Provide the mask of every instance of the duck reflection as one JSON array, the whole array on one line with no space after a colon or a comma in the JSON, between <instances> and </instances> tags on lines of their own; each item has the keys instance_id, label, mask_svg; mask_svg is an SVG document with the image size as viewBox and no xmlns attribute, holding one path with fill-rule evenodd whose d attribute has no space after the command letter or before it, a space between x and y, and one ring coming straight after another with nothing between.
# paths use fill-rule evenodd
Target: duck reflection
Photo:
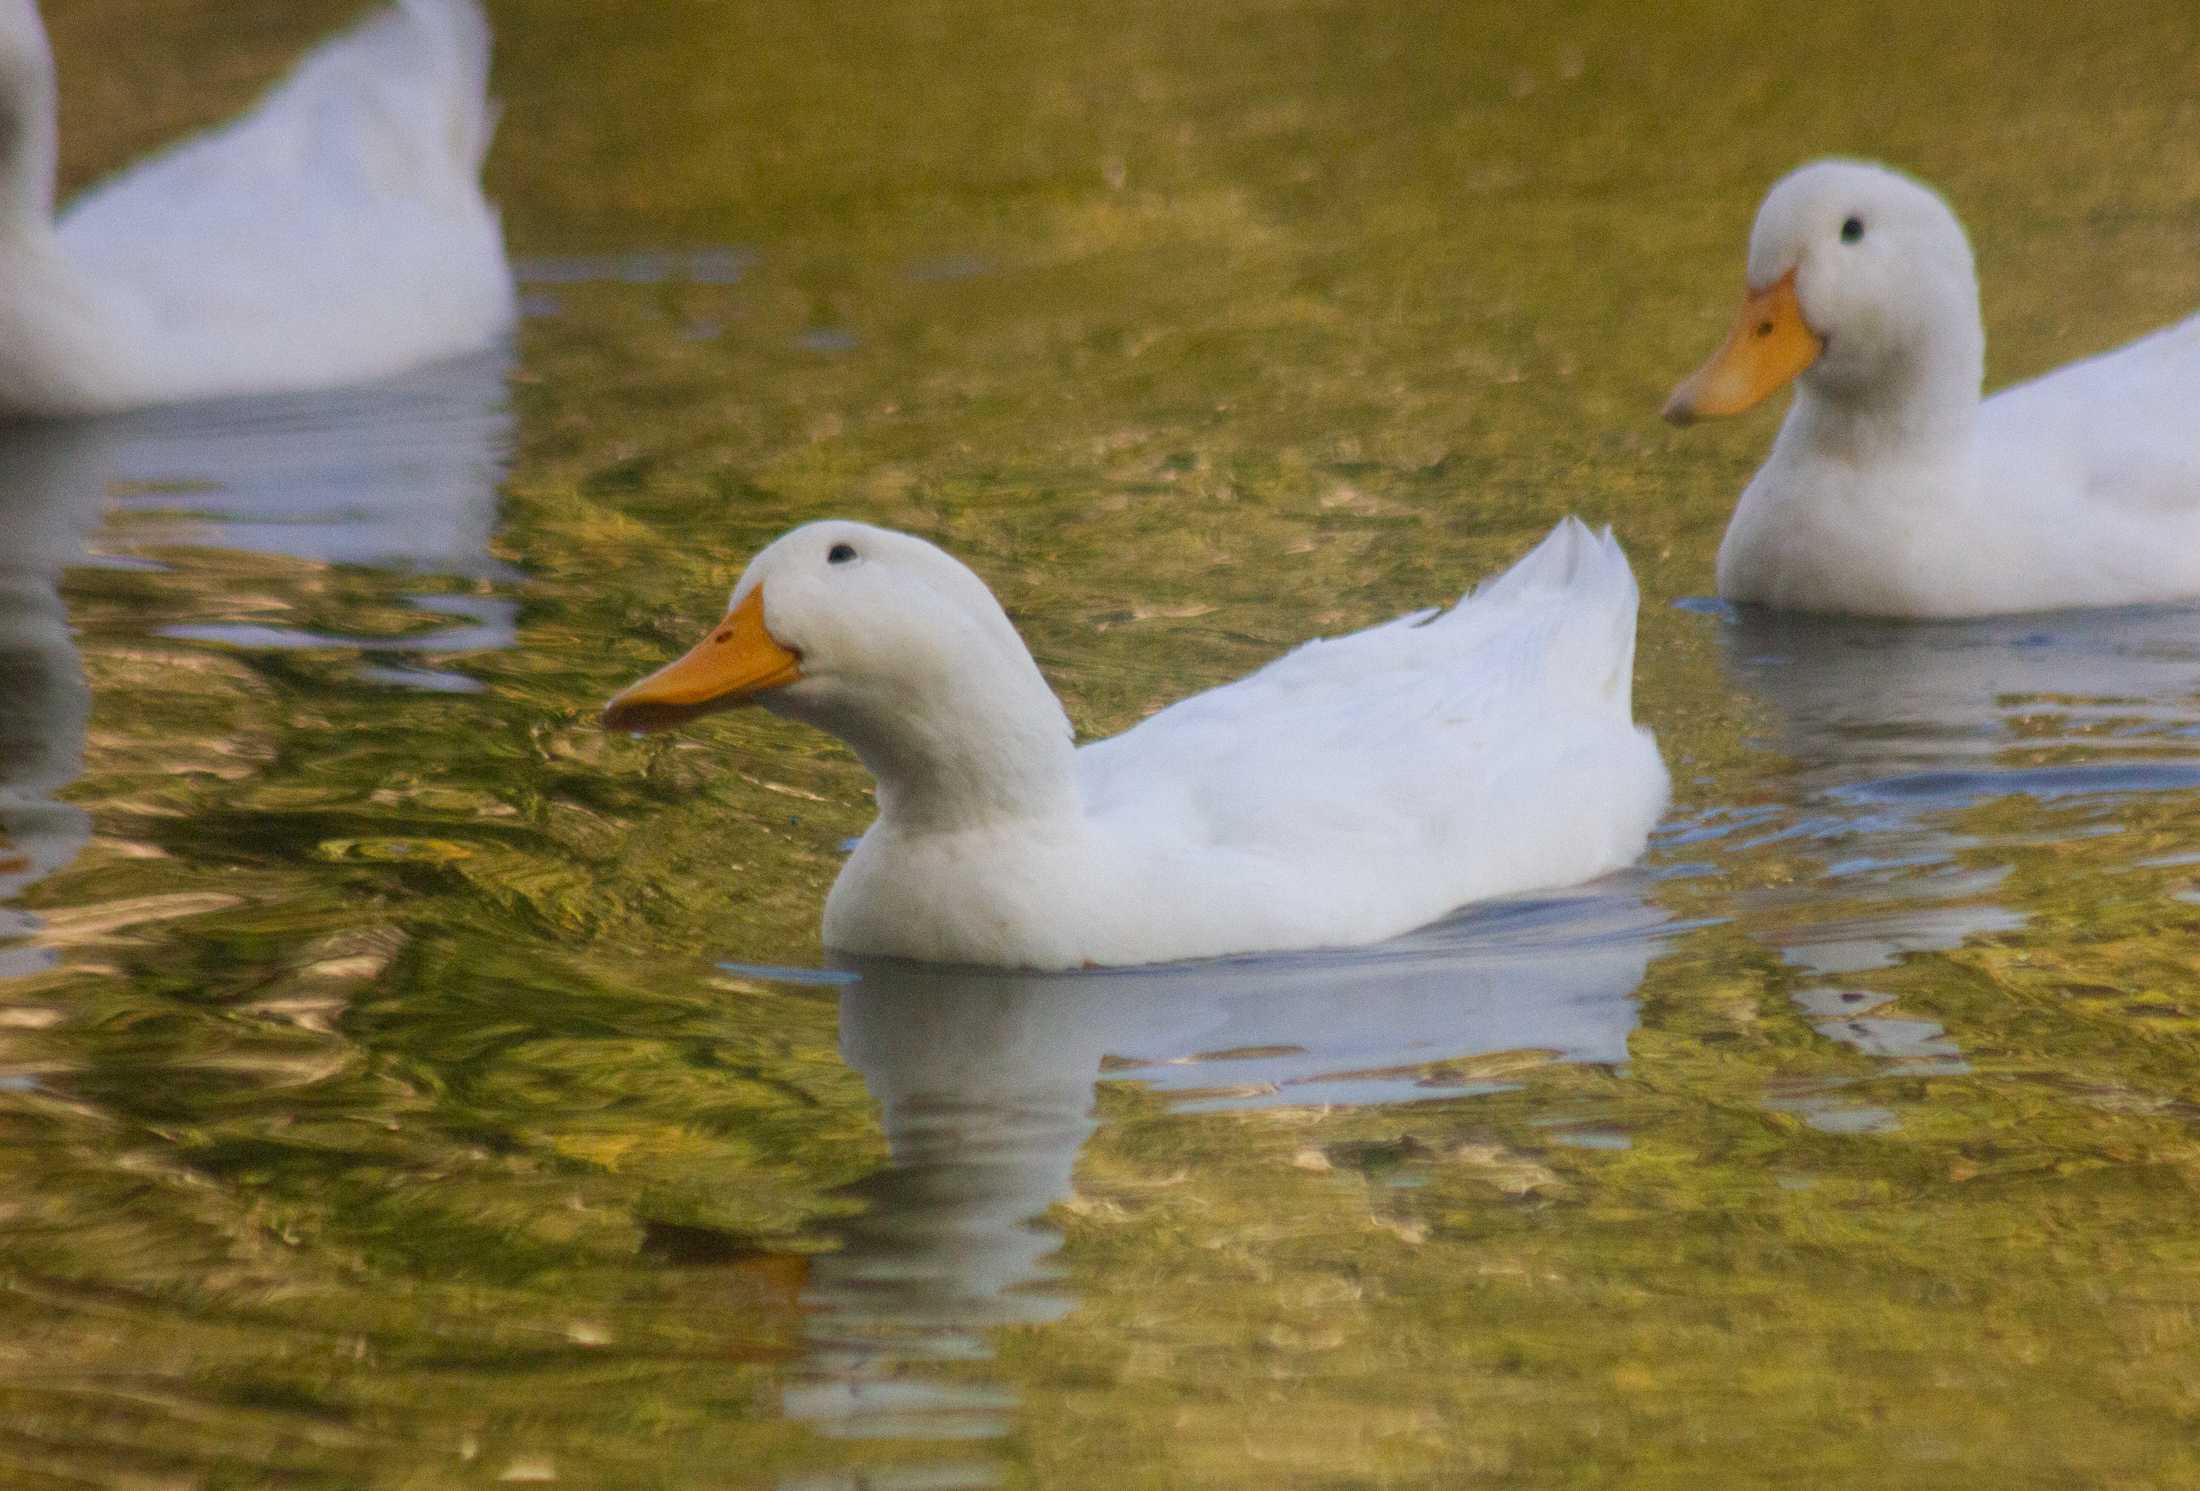
<instances>
[{"instance_id":1,"label":"duck reflection","mask_svg":"<svg viewBox=\"0 0 2200 1491\"><path fill-rule=\"evenodd\" d=\"M104 421L0 428L0 725L0 903L70 862L89 837L89 819L53 795L80 773L91 696L59 592L62 571L77 564L138 564L86 554L87 537L107 518L120 517L127 543L280 554L324 564L362 565L491 582L509 573L489 550L512 426L504 395L509 354L499 351L423 369L385 383L325 393L158 409ZM413 596L415 604L448 624L397 639L356 637L280 626L173 626L163 634L247 646L347 648L380 660L362 671L387 684L441 689L470 687L469 681L432 666L436 654L505 646L512 640L517 607L493 593ZM42 951L0 950L0 975L38 966ZM0 938L26 931L29 919L0 909Z\"/></svg>"},{"instance_id":2,"label":"duck reflection","mask_svg":"<svg viewBox=\"0 0 2200 1491\"><path fill-rule=\"evenodd\" d=\"M1904 1071L1954 1069L1962 1054L1939 1024L1892 1015L1885 996L1848 984L1845 978L2023 925L2023 915L1996 897L2008 869L1993 844L1960 828L1959 811L1993 798L2023 793L2051 807L2057 836L2104 830L2130 794L2200 787L2200 610L2182 606L2086 611L1953 622L1893 623L1721 608L1725 654L1735 678L1770 706L1778 725L1771 746L1793 761L1802 817L1767 822L1763 836L1808 839L1827 866L1814 880L1760 893L1742 916L1810 978L1797 997L1822 1031ZM1837 1126L1874 1126L1871 1120L1822 1115Z\"/></svg>"},{"instance_id":3,"label":"duck reflection","mask_svg":"<svg viewBox=\"0 0 2200 1491\"><path fill-rule=\"evenodd\" d=\"M80 773L90 706L90 690L58 588L62 570L82 559L86 534L99 518L100 487L79 481L82 435L67 427L26 427L0 436L0 581L0 903L6 903L73 859L90 837L90 819L84 811L53 796ZM50 955L32 947L0 947L0 978L42 968ZM12 939L31 929L31 918L0 904L0 939Z\"/></svg>"},{"instance_id":4,"label":"duck reflection","mask_svg":"<svg viewBox=\"0 0 2200 1491\"><path fill-rule=\"evenodd\" d=\"M1775 747L1794 761L1810 815L1801 827L1831 859L1827 878L1854 899L1825 899L1823 884L1806 888L1822 915L1784 949L1796 964L1825 975L1888 966L1906 952L1946 949L1977 933L2014 929L2022 919L1992 900L2005 869L1969 849L1987 847L1950 825L1954 811L2013 793L2112 808L2122 794L2200 787L2200 610L2156 607L1939 623L1893 623L1823 619L1751 610L1732 616L1723 636L1736 678L1772 706L1780 725Z\"/></svg>"},{"instance_id":5,"label":"duck reflection","mask_svg":"<svg viewBox=\"0 0 2200 1491\"><path fill-rule=\"evenodd\" d=\"M116 492L116 511L139 516L128 528L133 544L181 544L286 555L329 563L437 572L466 577L501 578L509 571L489 553L513 425L505 394L510 354L500 351L434 365L392 380L319 394L212 402L148 411L98 424L101 474Z\"/></svg>"},{"instance_id":6,"label":"duck reflection","mask_svg":"<svg viewBox=\"0 0 2200 1491\"><path fill-rule=\"evenodd\" d=\"M1440 1063L1493 1052L1543 1052L1553 1060L1622 1063L1637 1018L1634 993L1659 942L1663 918L1627 885L1554 900L1483 907L1407 938L1361 951L1054 975L855 962L840 1001L841 1050L878 1102L892 1159L853 1190L866 1209L841 1229L842 1249L816 1260L810 1283L812 1376L788 1395L787 1411L838 1434L961 1437L1000 1432L1008 1403L990 1387L900 1377L906 1363L982 1357L984 1327L1055 1320L1075 1303L1048 1262L1060 1239L1038 1219L1071 1192L1077 1152L1094 1130L1094 1084L1103 1078L1141 1082L1190 1106L1378 1104L1474 1092L1475 1082L1445 1079Z\"/></svg>"},{"instance_id":7,"label":"duck reflection","mask_svg":"<svg viewBox=\"0 0 2200 1491\"><path fill-rule=\"evenodd\" d=\"M490 550L513 427L505 393L511 354L501 350L429 367L380 383L322 393L156 409L101 423L104 446L99 463L134 546L181 546L283 555L318 562L495 582L513 574ZM413 605L449 624L399 637L357 636L285 625L220 623L170 626L163 635L255 649L339 649L375 658L360 671L374 682L444 691L471 689L471 680L433 667L437 655L507 647L515 637L517 606L506 598L481 594L409 596Z\"/></svg>"},{"instance_id":8,"label":"duck reflection","mask_svg":"<svg viewBox=\"0 0 2200 1491\"><path fill-rule=\"evenodd\" d=\"M1870 778L1856 789L1864 799L1959 803L2018 790L2046 796L2187 787L2200 782L2192 760L2200 740L2193 704L2200 698L2200 609L2183 606L2080 611L1956 622L1899 623L1820 618L1748 608L1727 613L1722 641L1736 677L1774 707L1781 724L1780 746L1816 785ZM2078 765L2018 768L1998 758L2018 744L2031 752L2082 745L2097 758Z\"/></svg>"}]
</instances>

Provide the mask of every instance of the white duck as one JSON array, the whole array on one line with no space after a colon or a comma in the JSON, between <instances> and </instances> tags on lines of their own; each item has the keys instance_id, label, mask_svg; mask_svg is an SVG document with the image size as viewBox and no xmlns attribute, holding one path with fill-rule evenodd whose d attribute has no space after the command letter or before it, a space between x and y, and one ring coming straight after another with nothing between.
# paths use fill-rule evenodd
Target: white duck
<instances>
[{"instance_id":1,"label":"white duck","mask_svg":"<svg viewBox=\"0 0 2200 1491\"><path fill-rule=\"evenodd\" d=\"M835 883L824 912L823 941L838 952L1048 970L1380 941L1479 898L1581 882L1634 860L1667 799L1668 780L1651 735L1630 720L1636 585L1616 541L1569 519L1524 560L1446 612L1423 612L1340 639L1309 643L1249 678L1179 702L1120 736L1077 749L1065 714L994 597L970 570L923 540L852 522L823 522L796 529L755 556L732 593L729 616L688 655L621 693L604 711L607 726L648 731L749 700L845 739L877 779L878 816Z\"/></svg>"},{"instance_id":2,"label":"white duck","mask_svg":"<svg viewBox=\"0 0 2200 1491\"><path fill-rule=\"evenodd\" d=\"M1829 160L1801 167L1774 186L1759 210L1750 240L1744 310L1724 346L1672 395L1664 413L1676 423L1747 410L1793 377L1799 388L1769 458L1744 491L1719 552L1718 583L1722 597L1790 609L1906 617L1945 617L2151 602L2200 594L2200 317L1981 400L1984 344L1971 251L1959 222L1937 194L1906 176L1872 164Z\"/></svg>"},{"instance_id":3,"label":"white duck","mask_svg":"<svg viewBox=\"0 0 2200 1491\"><path fill-rule=\"evenodd\" d=\"M302 390L372 379L487 345L513 321L515 299L497 217L482 196L477 178L494 123L485 93L489 34L476 0L402 0L313 52L249 114L95 185L55 220L56 78L34 0L0 0L0 416L81 416L191 399Z\"/></svg>"}]
</instances>

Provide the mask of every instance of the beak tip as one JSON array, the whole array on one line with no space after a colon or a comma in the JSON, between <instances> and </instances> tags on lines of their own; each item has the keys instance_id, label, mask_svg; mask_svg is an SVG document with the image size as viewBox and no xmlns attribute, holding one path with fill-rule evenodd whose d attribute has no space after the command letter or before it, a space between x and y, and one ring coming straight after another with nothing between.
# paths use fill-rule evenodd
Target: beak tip
<instances>
[{"instance_id":1,"label":"beak tip","mask_svg":"<svg viewBox=\"0 0 2200 1491\"><path fill-rule=\"evenodd\" d=\"M1660 414L1665 422L1678 427L1686 427L1696 422L1696 412L1692 403L1682 392L1677 391L1666 400Z\"/></svg>"}]
</instances>

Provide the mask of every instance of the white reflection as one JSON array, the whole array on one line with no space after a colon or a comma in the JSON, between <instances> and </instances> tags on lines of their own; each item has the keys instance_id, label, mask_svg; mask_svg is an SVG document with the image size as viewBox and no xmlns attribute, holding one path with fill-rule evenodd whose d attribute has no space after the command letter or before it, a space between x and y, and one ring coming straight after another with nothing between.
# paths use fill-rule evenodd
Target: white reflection
<instances>
[{"instance_id":1,"label":"white reflection","mask_svg":"<svg viewBox=\"0 0 2200 1491\"><path fill-rule=\"evenodd\" d=\"M510 353L499 351L430 366L380 383L315 394L213 402L147 411L97 424L99 478L114 492L132 545L185 545L286 555L332 563L480 578L500 578L509 572L489 551L513 426L504 391Z\"/></svg>"},{"instance_id":2,"label":"white reflection","mask_svg":"<svg viewBox=\"0 0 2200 1491\"><path fill-rule=\"evenodd\" d=\"M1868 798L1897 804L1958 803L2016 790L2055 795L2193 785L2200 777L2188 760L2150 776L2146 760L2168 748L2190 758L2196 743L2195 701L2200 698L2200 610L2184 606L2070 612L1955 622L1883 622L1821 618L1749 609L1727 615L1721 634L1736 677L1772 705L1781 725L1777 743L1818 786L1856 784ZM2082 765L2026 771L1997 765L1997 754L2018 743L2034 748L2082 743L2100 759Z\"/></svg>"},{"instance_id":3,"label":"white reflection","mask_svg":"<svg viewBox=\"0 0 2200 1491\"><path fill-rule=\"evenodd\" d=\"M103 423L101 466L133 547L181 546L280 554L328 563L494 581L512 573L490 550L513 425L504 392L510 354L500 350L415 371L381 383L327 392L156 409ZM165 626L162 635L253 650L351 650L377 659L358 670L371 682L436 691L471 691L472 680L428 663L436 656L507 647L516 635L517 606L507 599L481 595L423 594L407 598L425 612L456 623L395 637L356 636L283 624L219 622Z\"/></svg>"},{"instance_id":4,"label":"white reflection","mask_svg":"<svg viewBox=\"0 0 2200 1491\"><path fill-rule=\"evenodd\" d=\"M2200 787L2200 611L2183 605L1924 623L1843 620L1749 610L1723 611L1722 639L1735 677L1771 707L1777 734L1766 743L1796 765L1797 814L1730 834L1740 848L1791 838L1826 867L1814 880L1760 892L1739 910L1758 936L1811 978L1797 997L1820 1031L1904 1072L1960 1070L1962 1054L1940 1024L1874 1012L1887 996L1841 985L1842 978L2023 926L2024 916L1996 898L2009 866L1994 862L1994 845L1952 827L1957 810L2018 793L2056 807L2053 832L2061 836L2112 829L2116 802L2130 794ZM1775 1105L1803 1108L1820 1126L1855 1130L1894 1122L1880 1110L1817 1109L1790 1095Z\"/></svg>"},{"instance_id":5,"label":"white reflection","mask_svg":"<svg viewBox=\"0 0 2200 1491\"><path fill-rule=\"evenodd\" d=\"M490 549L513 424L504 397L509 354L501 351L421 369L383 383L322 393L194 404L81 423L0 428L0 835L0 904L70 862L89 838L87 815L53 796L80 773L91 700L59 589L65 567L129 562L87 556L86 540L107 518L110 538L134 546L185 546L264 553L486 582L509 574ZM509 646L515 634L516 604L491 594L421 594L412 601L443 623L399 639L359 637L278 624L171 626L164 634L247 648L339 648L368 654L364 676L399 687L469 689L472 681L433 665L437 655ZM0 977L38 966L45 952L0 948ZM0 906L0 939L28 930L30 919Z\"/></svg>"},{"instance_id":6,"label":"white reflection","mask_svg":"<svg viewBox=\"0 0 2200 1491\"><path fill-rule=\"evenodd\" d=\"M853 1189L867 1209L840 1229L844 1247L816 1260L807 1301L816 1307L808 1379L787 1392L786 1411L843 1436L979 1437L1004 1432L1013 1402L988 1384L901 1376L907 1363L984 1357L983 1327L1054 1320L1075 1304L1048 1264L1059 1238L1037 1219L1070 1194L1078 1150L1094 1130L1094 1083L1108 1076L1177 1094L1181 1106L1373 1104L1426 1099L1502 1086L1447 1074L1439 1064L1497 1052L1539 1052L1559 1061L1623 1063L1638 1011L1632 997L1660 941L1664 918L1622 880L1559 899L1484 906L1406 938L1366 950L1074 974L1029 974L862 961L841 996L841 1048L879 1103L892 1161Z\"/></svg>"},{"instance_id":7,"label":"white reflection","mask_svg":"<svg viewBox=\"0 0 2200 1491\"><path fill-rule=\"evenodd\" d=\"M73 859L90 837L90 820L84 811L53 796L81 772L91 692L58 589L61 572L83 557L85 535L97 520L101 497L99 486L79 481L79 433L65 426L0 431L0 653L0 903L5 903ZM0 947L0 978L34 971L50 962L50 952L29 946ZM13 939L35 927L33 918L0 904L0 939Z\"/></svg>"}]
</instances>

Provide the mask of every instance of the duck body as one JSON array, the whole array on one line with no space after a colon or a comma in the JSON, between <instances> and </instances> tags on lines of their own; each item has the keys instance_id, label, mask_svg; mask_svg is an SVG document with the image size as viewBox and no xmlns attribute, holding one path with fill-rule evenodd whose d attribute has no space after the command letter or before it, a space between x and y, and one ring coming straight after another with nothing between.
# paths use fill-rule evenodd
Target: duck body
<instances>
[{"instance_id":1,"label":"duck body","mask_svg":"<svg viewBox=\"0 0 2200 1491\"><path fill-rule=\"evenodd\" d=\"M1719 553L1718 584L1723 598L1786 609L1898 617L1955 617L2152 602L2200 595L2200 326L2200 317L1980 400L1984 349L1970 249L1952 212L1926 188L1882 167L1823 161L1792 173L1767 197L1752 238L1746 315L1722 352L1674 396L1669 418L1739 412L1794 375L1796 395L1769 457L1742 494ZM1752 349L1792 333L1796 368ZM1764 335L1783 316L1796 326Z\"/></svg>"},{"instance_id":2,"label":"duck body","mask_svg":"<svg viewBox=\"0 0 2200 1491\"><path fill-rule=\"evenodd\" d=\"M488 33L476 0L399 0L309 55L247 115L100 182L54 218L54 73L32 0L0 0L0 284L0 415L65 418L205 398L310 390L373 379L486 346L511 325L516 303L498 219L479 189L479 173L494 124L486 93Z\"/></svg>"},{"instance_id":3,"label":"duck body","mask_svg":"<svg viewBox=\"0 0 2200 1491\"><path fill-rule=\"evenodd\" d=\"M1472 900L1587 881L1636 858L1667 799L1668 779L1650 734L1632 724L1630 698L1637 591L1617 543L1570 520L1505 574L1452 607L1302 647L1250 677L1180 702L1119 736L1076 749L1061 709L982 582L917 539L849 523L811 524L763 551L735 591L735 618L754 593L760 625L798 659L802 675L753 694L764 707L840 734L878 777L880 810L828 896L822 937L835 952L1033 969L1128 965L1382 941ZM963 633L947 668L902 652L858 682L831 624L819 624L837 547L926 577L940 636ZM635 723L631 702L650 703L653 679L613 701L610 723Z\"/></svg>"}]
</instances>

